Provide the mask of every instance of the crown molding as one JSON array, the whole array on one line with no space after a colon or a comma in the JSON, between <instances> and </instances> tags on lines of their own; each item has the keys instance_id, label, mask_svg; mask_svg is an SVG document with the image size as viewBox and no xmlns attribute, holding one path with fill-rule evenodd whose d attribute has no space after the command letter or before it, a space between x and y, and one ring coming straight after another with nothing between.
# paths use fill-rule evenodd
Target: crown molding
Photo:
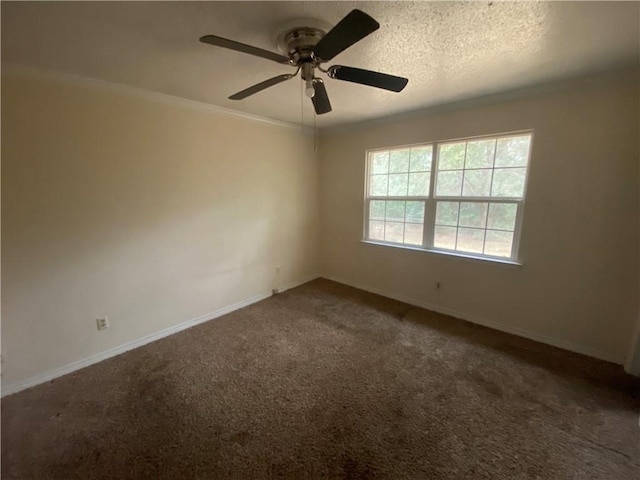
<instances>
[{"instance_id":1,"label":"crown molding","mask_svg":"<svg viewBox=\"0 0 640 480\"><path fill-rule=\"evenodd\" d=\"M632 64L597 72L593 72L544 82L536 84L503 91L490 93L407 111L385 116L355 122L326 126L320 130L320 135L329 135L367 131L372 128L424 118L454 111L465 110L529 98L534 98L541 95L572 91L578 88L606 84L612 82L633 82L637 84L640 77L640 69L638 64Z\"/></svg>"},{"instance_id":2,"label":"crown molding","mask_svg":"<svg viewBox=\"0 0 640 480\"><path fill-rule=\"evenodd\" d=\"M2 75L16 76L55 83L93 89L113 92L158 103L216 114L291 129L296 129L308 133L314 129L296 124L272 119L189 99L154 91L147 90L113 82L57 71L38 68L14 64L2 64Z\"/></svg>"}]
</instances>

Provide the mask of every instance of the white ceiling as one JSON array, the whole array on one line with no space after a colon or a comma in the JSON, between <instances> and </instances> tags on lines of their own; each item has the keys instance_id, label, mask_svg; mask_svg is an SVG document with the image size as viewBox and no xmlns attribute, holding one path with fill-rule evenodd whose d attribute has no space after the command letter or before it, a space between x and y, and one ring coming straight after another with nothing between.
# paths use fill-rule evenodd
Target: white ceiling
<instances>
[{"instance_id":1,"label":"white ceiling","mask_svg":"<svg viewBox=\"0 0 640 480\"><path fill-rule=\"evenodd\" d=\"M69 73L177 96L278 120L301 123L301 83L298 77L238 102L226 97L251 85L292 69L263 59L200 43L198 37L210 33L277 52L274 41L282 26L297 18L312 18L334 24L355 7L379 21L381 28L328 63L377 70L410 78L407 88L399 94L325 78L334 111L316 118L318 127L339 125L414 110L610 68L638 64L640 52L640 4L636 2L389 2L2 2L2 68L9 64ZM313 123L313 111L309 99L304 99L304 124Z\"/></svg>"}]
</instances>

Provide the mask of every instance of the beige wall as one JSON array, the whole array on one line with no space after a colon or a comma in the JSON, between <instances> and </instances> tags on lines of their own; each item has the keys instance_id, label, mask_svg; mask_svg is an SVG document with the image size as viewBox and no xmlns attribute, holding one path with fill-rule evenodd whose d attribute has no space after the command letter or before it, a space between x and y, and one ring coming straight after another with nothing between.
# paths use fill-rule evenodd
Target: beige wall
<instances>
[{"instance_id":1,"label":"beige wall","mask_svg":"<svg viewBox=\"0 0 640 480\"><path fill-rule=\"evenodd\" d=\"M2 315L3 389L162 330L271 291L275 287L302 281L321 271L325 276L439 309L472 320L622 363L628 348L638 307L639 219L638 75L613 75L569 83L535 96L458 109L324 134L320 147L320 173L311 140L296 129L261 123L105 88L3 73L2 86ZM521 246L523 267L361 244L365 149L525 129L536 129ZM102 333L96 330L95 319L107 314L112 326ZM322 217L318 235L318 210ZM436 280L444 286L436 292Z\"/></svg>"},{"instance_id":2,"label":"beige wall","mask_svg":"<svg viewBox=\"0 0 640 480\"><path fill-rule=\"evenodd\" d=\"M461 317L621 363L628 350L638 309L639 169L639 100L637 72L624 72L559 84L535 95L431 114L415 115L409 119L326 133L320 143L321 181L321 256L324 276L449 312ZM535 128L535 132L520 250L521 267L362 243L365 149L514 131ZM435 281L442 281L442 290L435 290Z\"/></svg>"},{"instance_id":3,"label":"beige wall","mask_svg":"<svg viewBox=\"0 0 640 480\"><path fill-rule=\"evenodd\" d=\"M318 170L311 140L298 129L267 124L144 98L111 89L39 80L26 75L2 75L2 322L3 388L145 336L261 294L269 294L273 288L307 279L318 271L317 252ZM108 315L111 328L98 333L95 318ZM275 267L281 266L281 274L276 278Z\"/></svg>"}]
</instances>

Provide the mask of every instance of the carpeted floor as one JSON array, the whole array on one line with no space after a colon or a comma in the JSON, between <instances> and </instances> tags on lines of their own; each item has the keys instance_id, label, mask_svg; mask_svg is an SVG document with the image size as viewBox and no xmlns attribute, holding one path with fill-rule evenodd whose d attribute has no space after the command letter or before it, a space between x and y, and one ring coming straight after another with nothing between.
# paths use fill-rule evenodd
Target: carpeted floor
<instances>
[{"instance_id":1,"label":"carpeted floor","mask_svg":"<svg viewBox=\"0 0 640 480\"><path fill-rule=\"evenodd\" d=\"M616 366L460 321L324 280L318 280L246 308L37 387L2 399L2 479L268 479L272 478L389 479L584 479L621 480L639 478L638 382Z\"/></svg>"}]
</instances>

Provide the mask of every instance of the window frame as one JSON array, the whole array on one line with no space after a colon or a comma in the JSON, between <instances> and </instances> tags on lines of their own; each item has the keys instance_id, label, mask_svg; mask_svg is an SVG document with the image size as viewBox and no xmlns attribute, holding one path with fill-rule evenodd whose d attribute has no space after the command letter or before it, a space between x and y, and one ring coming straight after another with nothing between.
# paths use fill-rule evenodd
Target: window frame
<instances>
[{"instance_id":1,"label":"window frame","mask_svg":"<svg viewBox=\"0 0 640 480\"><path fill-rule=\"evenodd\" d=\"M363 236L362 242L372 244L454 256L494 262L521 265L520 258L520 247L524 213L534 140L534 129L529 129L509 132L409 144L396 146L367 149L365 153ZM530 140L522 197L462 197L462 189L459 196L436 196L435 191L438 168L440 160L440 149L442 145L466 142L524 136L530 136ZM486 203L488 209L489 205L502 203L516 204L516 210L511 251L511 255L507 257L448 249L434 246L434 239L436 223L436 210L438 202L448 202ZM396 150L428 146L432 148L429 191L429 196L369 196L373 152L390 152ZM424 201L423 236L422 245L408 244L370 238L369 226L370 222L370 203L375 200L392 201ZM487 229L485 221L484 231L486 236ZM495 165L491 167L493 177ZM494 150L494 163L496 154Z\"/></svg>"}]
</instances>

